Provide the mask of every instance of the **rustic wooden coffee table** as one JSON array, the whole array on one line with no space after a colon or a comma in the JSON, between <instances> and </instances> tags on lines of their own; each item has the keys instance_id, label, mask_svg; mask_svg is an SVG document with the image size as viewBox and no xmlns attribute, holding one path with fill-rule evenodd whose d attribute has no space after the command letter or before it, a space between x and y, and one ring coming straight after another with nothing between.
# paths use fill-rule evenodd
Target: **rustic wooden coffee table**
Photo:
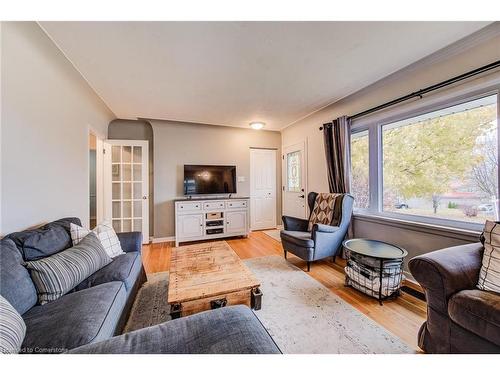
<instances>
[{"instance_id":1,"label":"rustic wooden coffee table","mask_svg":"<svg viewBox=\"0 0 500 375\"><path fill-rule=\"evenodd\" d=\"M256 310L261 309L261 298L260 283L248 269L225 241L219 241L172 248L168 295L168 302L171 306L171 315L173 319L183 316L187 316L196 313L229 305L244 304Z\"/></svg>"}]
</instances>

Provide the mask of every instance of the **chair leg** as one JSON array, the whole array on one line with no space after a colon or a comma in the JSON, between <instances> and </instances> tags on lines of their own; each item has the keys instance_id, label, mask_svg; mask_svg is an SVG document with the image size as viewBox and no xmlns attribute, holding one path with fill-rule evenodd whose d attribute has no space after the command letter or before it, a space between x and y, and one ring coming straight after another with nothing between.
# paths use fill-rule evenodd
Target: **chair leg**
<instances>
[{"instance_id":1,"label":"chair leg","mask_svg":"<svg viewBox=\"0 0 500 375\"><path fill-rule=\"evenodd\" d=\"M311 272L310 271L311 262L309 261L307 261L307 272Z\"/></svg>"},{"instance_id":2,"label":"chair leg","mask_svg":"<svg viewBox=\"0 0 500 375\"><path fill-rule=\"evenodd\" d=\"M334 255L332 260L333 262L334 264L336 260L336 256Z\"/></svg>"},{"instance_id":3,"label":"chair leg","mask_svg":"<svg viewBox=\"0 0 500 375\"><path fill-rule=\"evenodd\" d=\"M287 252L288 251L284 250L284 258L287 259Z\"/></svg>"}]
</instances>

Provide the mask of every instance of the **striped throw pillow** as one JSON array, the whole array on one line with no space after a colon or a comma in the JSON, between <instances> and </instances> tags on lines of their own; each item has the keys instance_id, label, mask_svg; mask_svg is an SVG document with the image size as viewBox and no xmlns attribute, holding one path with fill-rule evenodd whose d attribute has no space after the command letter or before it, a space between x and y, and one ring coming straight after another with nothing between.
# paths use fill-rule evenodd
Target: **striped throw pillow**
<instances>
[{"instance_id":1,"label":"striped throw pillow","mask_svg":"<svg viewBox=\"0 0 500 375\"><path fill-rule=\"evenodd\" d=\"M486 221L485 227L483 232L484 240L484 250L481 269L477 286L480 289L500 293L500 223L490 221Z\"/></svg>"},{"instance_id":2,"label":"striped throw pillow","mask_svg":"<svg viewBox=\"0 0 500 375\"><path fill-rule=\"evenodd\" d=\"M21 316L15 309L4 297L0 295L0 353L6 354L19 353L26 331L26 326Z\"/></svg>"},{"instance_id":3,"label":"striped throw pillow","mask_svg":"<svg viewBox=\"0 0 500 375\"><path fill-rule=\"evenodd\" d=\"M36 287L38 296L38 300L41 305L55 300L67 293L88 277L112 261L107 254L97 236L93 233L89 233L78 245L53 255L40 260L26 262L26 266L30 271L32 279Z\"/></svg>"},{"instance_id":4,"label":"striped throw pillow","mask_svg":"<svg viewBox=\"0 0 500 375\"><path fill-rule=\"evenodd\" d=\"M74 246L78 244L85 236L92 232L96 234L108 255L113 258L119 255L124 254L118 237L109 220L105 220L91 231L90 230L72 223L70 225L70 231L72 242Z\"/></svg>"}]
</instances>

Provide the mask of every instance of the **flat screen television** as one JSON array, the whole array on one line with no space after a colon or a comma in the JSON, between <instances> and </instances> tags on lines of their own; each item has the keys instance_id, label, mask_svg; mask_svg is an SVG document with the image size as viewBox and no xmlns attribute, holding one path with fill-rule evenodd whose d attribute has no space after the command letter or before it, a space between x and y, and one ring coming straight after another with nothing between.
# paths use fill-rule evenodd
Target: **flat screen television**
<instances>
[{"instance_id":1,"label":"flat screen television","mask_svg":"<svg viewBox=\"0 0 500 375\"><path fill-rule=\"evenodd\" d=\"M232 194L236 193L236 166L203 165L184 165L184 194L187 195L212 194Z\"/></svg>"}]
</instances>

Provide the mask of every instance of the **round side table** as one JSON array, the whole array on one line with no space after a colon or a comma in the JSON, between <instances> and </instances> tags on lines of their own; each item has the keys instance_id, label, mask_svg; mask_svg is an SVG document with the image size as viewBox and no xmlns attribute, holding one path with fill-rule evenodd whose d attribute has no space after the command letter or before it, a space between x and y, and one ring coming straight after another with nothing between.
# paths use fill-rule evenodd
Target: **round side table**
<instances>
[{"instance_id":1,"label":"round side table","mask_svg":"<svg viewBox=\"0 0 500 375\"><path fill-rule=\"evenodd\" d=\"M381 305L385 299L398 296L400 293L401 284L403 279L403 260L409 253L403 248L382 241L366 239L350 239L344 241L342 245L346 248L347 260L345 285L350 286L370 296L377 298Z\"/></svg>"}]
</instances>

